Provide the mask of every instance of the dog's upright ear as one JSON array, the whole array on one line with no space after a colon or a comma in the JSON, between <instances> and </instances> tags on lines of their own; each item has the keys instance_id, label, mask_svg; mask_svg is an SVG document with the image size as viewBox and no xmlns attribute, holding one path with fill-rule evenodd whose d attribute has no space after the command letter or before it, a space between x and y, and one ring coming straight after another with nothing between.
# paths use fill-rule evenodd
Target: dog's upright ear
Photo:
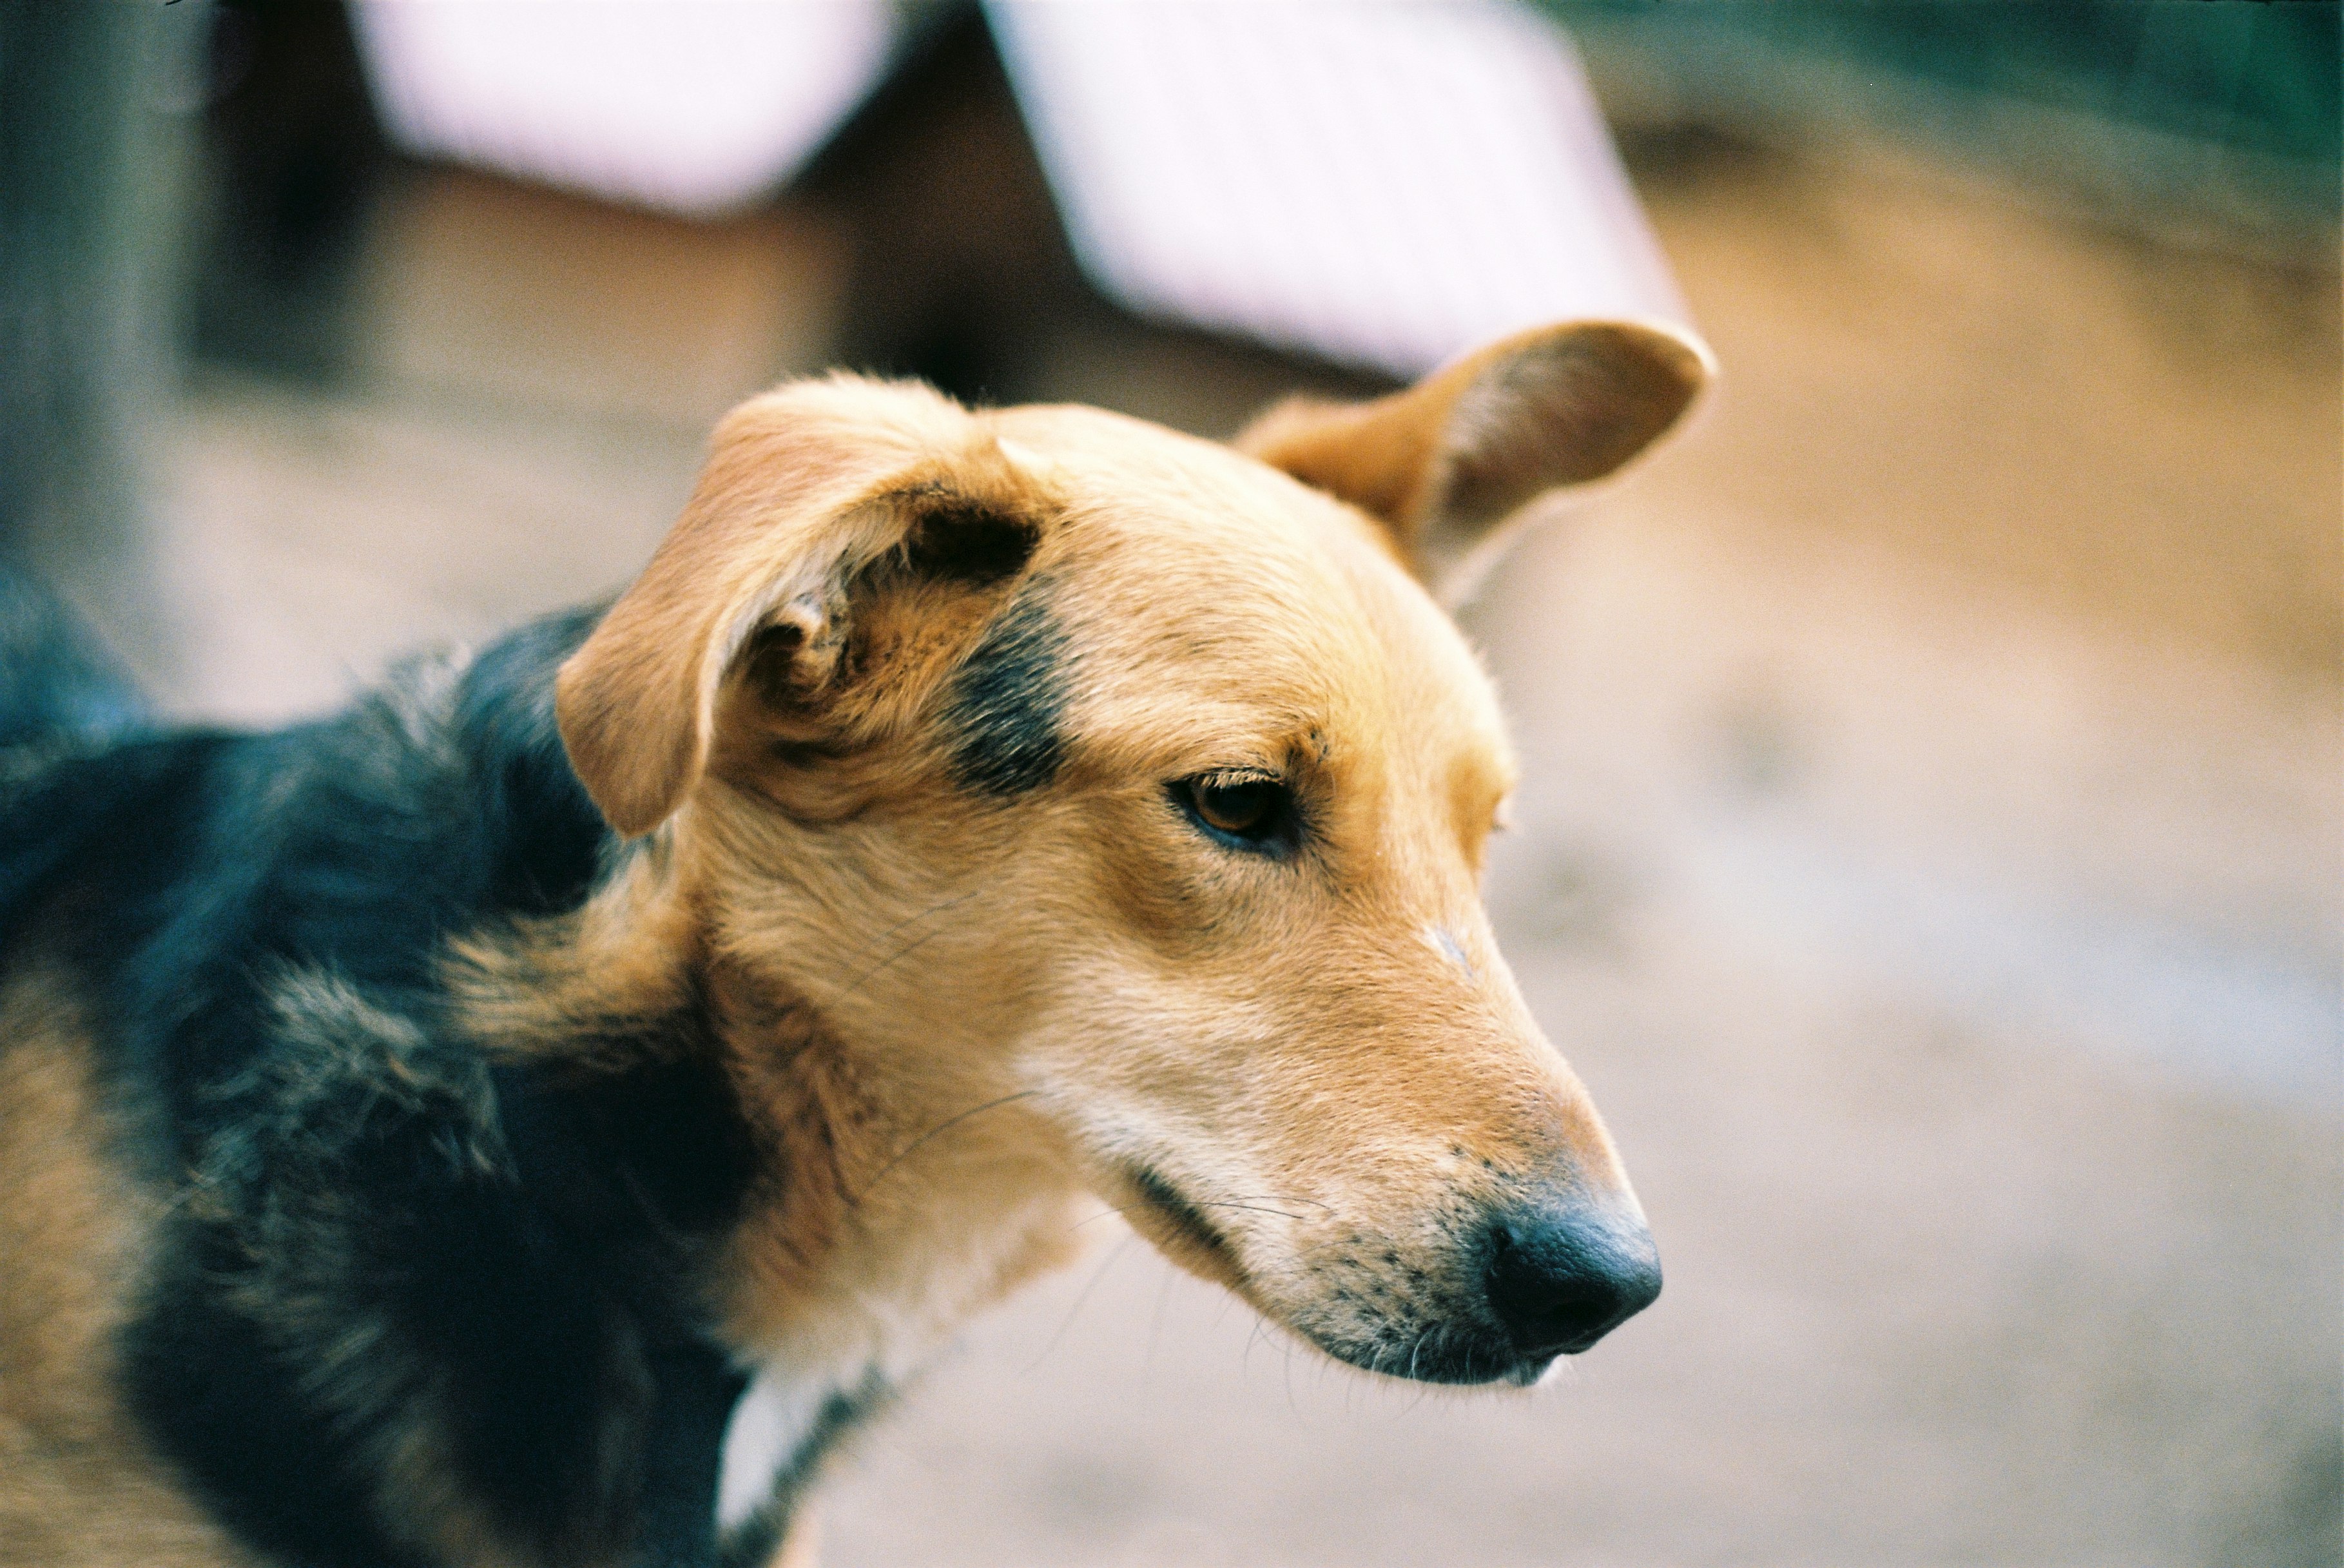
<instances>
[{"instance_id":1,"label":"dog's upright ear","mask_svg":"<svg viewBox=\"0 0 2344 1568\"><path fill-rule=\"evenodd\" d=\"M1050 506L1041 482L1014 463L968 410L924 387L839 376L788 386L743 403L720 422L692 497L645 569L558 673L558 723L574 770L602 814L621 835L640 835L667 820L709 768L722 717L753 704L771 742L803 741L813 750L853 744L894 711L866 678L892 649L922 643L904 621L951 613L972 625L1030 559Z\"/></svg>"},{"instance_id":2,"label":"dog's upright ear","mask_svg":"<svg viewBox=\"0 0 2344 1568\"><path fill-rule=\"evenodd\" d=\"M1547 490L1596 481L1619 470L1676 424L1713 375L1710 352L1689 332L1631 322L1576 322L1532 329L1501 339L1435 371L1412 388L1365 403L1343 404L1300 397L1272 406L1237 438L1238 448L1359 508L1385 522L1420 578L1445 600L1463 591L1460 569L1503 521Z\"/></svg>"}]
</instances>

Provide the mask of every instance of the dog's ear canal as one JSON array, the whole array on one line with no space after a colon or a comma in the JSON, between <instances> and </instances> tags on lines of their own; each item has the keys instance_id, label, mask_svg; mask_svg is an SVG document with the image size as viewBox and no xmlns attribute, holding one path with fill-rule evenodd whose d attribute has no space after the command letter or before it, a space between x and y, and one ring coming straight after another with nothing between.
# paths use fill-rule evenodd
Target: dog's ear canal
<instances>
[{"instance_id":1,"label":"dog's ear canal","mask_svg":"<svg viewBox=\"0 0 2344 1568\"><path fill-rule=\"evenodd\" d=\"M809 740L823 731L832 697L857 675L858 624L885 595L920 589L1005 591L1036 548L1049 507L1036 483L1005 456L965 410L924 389L840 379L790 387L744 404L720 425L691 502L642 572L561 670L556 687L558 722L574 770L611 827L626 837L647 833L672 815L709 767L728 687L749 692L783 733L802 724Z\"/></svg>"},{"instance_id":2,"label":"dog's ear canal","mask_svg":"<svg viewBox=\"0 0 2344 1568\"><path fill-rule=\"evenodd\" d=\"M1578 322L1534 329L1499 341L1436 371L1412 388L1368 402L1347 405L1298 397L1271 407L1237 438L1238 448L1376 516L1389 526L1421 579L1446 599L1467 588L1466 563L1507 520L1545 491L1596 481L1618 470L1675 425L1713 375L1709 350L1689 333L1633 322Z\"/></svg>"}]
</instances>

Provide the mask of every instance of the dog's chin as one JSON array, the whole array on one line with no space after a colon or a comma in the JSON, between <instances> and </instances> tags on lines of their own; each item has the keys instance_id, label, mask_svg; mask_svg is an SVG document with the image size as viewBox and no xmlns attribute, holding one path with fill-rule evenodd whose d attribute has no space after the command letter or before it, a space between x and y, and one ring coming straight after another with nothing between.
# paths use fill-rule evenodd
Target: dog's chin
<instances>
[{"instance_id":1,"label":"dog's chin","mask_svg":"<svg viewBox=\"0 0 2344 1568\"><path fill-rule=\"evenodd\" d=\"M1385 1340L1357 1344L1298 1329L1304 1338L1337 1361L1377 1376L1408 1382L1445 1386L1526 1388L1538 1384L1562 1358L1553 1352L1526 1356L1510 1345L1477 1333L1435 1329L1403 1348Z\"/></svg>"},{"instance_id":2,"label":"dog's chin","mask_svg":"<svg viewBox=\"0 0 2344 1568\"><path fill-rule=\"evenodd\" d=\"M1127 1221L1168 1260L1197 1277L1251 1300L1251 1283L1234 1247L1216 1226L1153 1168L1132 1162L1119 1168L1118 1174L1135 1201L1121 1206Z\"/></svg>"}]
</instances>

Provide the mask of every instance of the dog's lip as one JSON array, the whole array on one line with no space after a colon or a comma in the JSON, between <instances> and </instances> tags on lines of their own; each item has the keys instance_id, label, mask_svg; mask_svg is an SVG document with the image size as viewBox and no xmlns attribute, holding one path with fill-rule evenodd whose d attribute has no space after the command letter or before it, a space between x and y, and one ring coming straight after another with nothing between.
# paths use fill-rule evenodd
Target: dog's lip
<instances>
[{"instance_id":1,"label":"dog's lip","mask_svg":"<svg viewBox=\"0 0 2344 1568\"><path fill-rule=\"evenodd\" d=\"M1327 1340L1306 1332L1303 1337L1331 1359L1376 1379L1411 1384L1456 1387L1531 1387L1541 1381L1566 1356L1541 1354L1526 1355L1491 1344L1480 1354L1461 1358L1446 1357L1420 1364L1413 1359L1394 1365L1371 1346Z\"/></svg>"},{"instance_id":2,"label":"dog's lip","mask_svg":"<svg viewBox=\"0 0 2344 1568\"><path fill-rule=\"evenodd\" d=\"M1258 1298L1229 1239L1157 1168L1135 1160L1116 1160L1116 1173L1140 1200L1131 1208L1152 1218L1167 1235L1157 1239L1161 1249L1177 1262L1207 1278L1215 1278L1331 1359L1377 1377L1414 1383L1529 1387L1538 1382L1560 1361L1585 1347L1530 1352L1490 1348L1486 1361L1469 1358L1460 1364L1437 1363L1419 1369L1389 1366L1370 1349L1325 1338L1295 1322L1273 1304Z\"/></svg>"},{"instance_id":3,"label":"dog's lip","mask_svg":"<svg viewBox=\"0 0 2344 1568\"><path fill-rule=\"evenodd\" d=\"M1120 1163L1119 1173L1126 1184L1140 1198L1139 1208L1155 1218L1169 1231L1173 1239L1184 1243L1197 1256L1191 1261L1205 1264L1226 1277L1226 1282L1242 1291L1246 1278L1234 1247L1172 1183L1152 1166L1127 1161Z\"/></svg>"}]
</instances>

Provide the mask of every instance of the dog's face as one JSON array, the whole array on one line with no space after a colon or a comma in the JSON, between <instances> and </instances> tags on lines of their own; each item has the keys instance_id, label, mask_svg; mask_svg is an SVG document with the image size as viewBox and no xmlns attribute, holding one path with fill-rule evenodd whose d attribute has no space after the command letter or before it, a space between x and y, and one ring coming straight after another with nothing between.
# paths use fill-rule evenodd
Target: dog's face
<instances>
[{"instance_id":1,"label":"dog's face","mask_svg":"<svg viewBox=\"0 0 2344 1568\"><path fill-rule=\"evenodd\" d=\"M1656 1253L1599 1117L1523 1007L1481 910L1477 882L1514 770L1490 683L1423 582L1451 572L1534 493L1612 470L1677 420L1705 376L1701 352L1670 334L1596 325L1525 334L1378 404L1280 408L1230 450L1092 410L1035 407L974 415L918 389L841 379L783 389L728 420L691 511L561 677L561 723L582 779L622 833L668 823L726 963L815 1007L858 1052L865 1151L841 1158L875 1185L964 1113L992 1106L998 1137L1088 1185L1166 1252L1346 1361L1385 1372L1443 1381L1527 1381L1650 1302L1660 1286Z\"/></svg>"}]
</instances>

